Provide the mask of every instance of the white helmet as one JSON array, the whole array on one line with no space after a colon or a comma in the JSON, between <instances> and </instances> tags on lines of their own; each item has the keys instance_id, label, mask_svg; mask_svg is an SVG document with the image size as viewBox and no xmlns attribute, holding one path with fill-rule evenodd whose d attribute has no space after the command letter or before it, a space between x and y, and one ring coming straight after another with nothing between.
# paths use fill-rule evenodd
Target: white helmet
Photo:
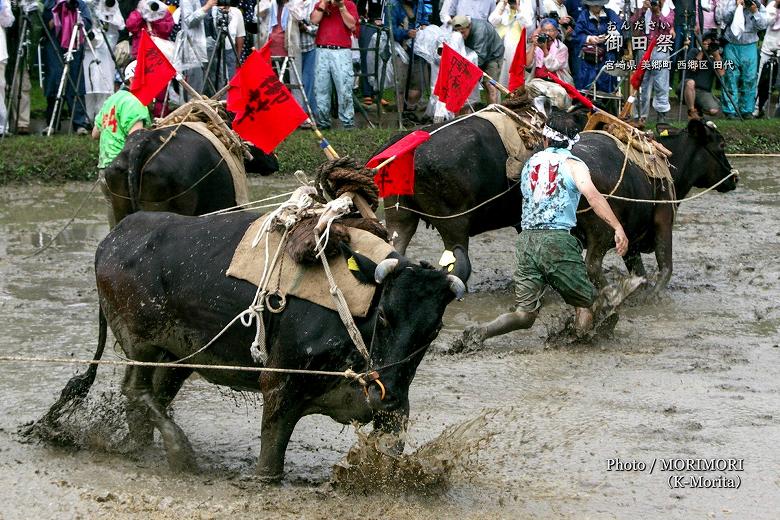
<instances>
[{"instance_id":1,"label":"white helmet","mask_svg":"<svg viewBox=\"0 0 780 520\"><path fill-rule=\"evenodd\" d=\"M125 82L130 83L134 76L137 63L137 60L134 60L125 67L124 72L124 78Z\"/></svg>"}]
</instances>

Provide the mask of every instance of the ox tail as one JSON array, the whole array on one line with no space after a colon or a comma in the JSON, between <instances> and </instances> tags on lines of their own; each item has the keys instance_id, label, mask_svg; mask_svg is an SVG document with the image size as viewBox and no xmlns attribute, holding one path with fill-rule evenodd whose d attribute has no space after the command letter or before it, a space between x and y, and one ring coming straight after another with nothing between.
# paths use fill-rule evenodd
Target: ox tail
<instances>
[{"instance_id":1,"label":"ox tail","mask_svg":"<svg viewBox=\"0 0 780 520\"><path fill-rule=\"evenodd\" d=\"M139 211L140 185L141 183L142 170L144 166L144 157L143 152L145 147L143 139L130 149L128 156L128 171L127 175L128 185L128 194L130 202L131 213Z\"/></svg>"},{"instance_id":2,"label":"ox tail","mask_svg":"<svg viewBox=\"0 0 780 520\"><path fill-rule=\"evenodd\" d=\"M91 364L86 371L71 378L61 392L59 399L54 403L43 417L33 424L27 433L33 433L38 427L48 431L57 423L59 418L79 404L87 395L96 377L98 364ZM98 347L93 357L93 361L99 361L102 357L105 347L107 336L107 320L101 307L99 313L99 330Z\"/></svg>"}]
</instances>

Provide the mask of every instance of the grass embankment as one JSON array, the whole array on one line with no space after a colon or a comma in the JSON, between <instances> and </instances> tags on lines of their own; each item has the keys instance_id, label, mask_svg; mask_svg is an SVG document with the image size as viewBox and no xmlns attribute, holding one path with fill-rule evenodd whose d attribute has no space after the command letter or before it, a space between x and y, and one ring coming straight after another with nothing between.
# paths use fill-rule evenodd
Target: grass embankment
<instances>
[{"instance_id":1,"label":"grass embankment","mask_svg":"<svg viewBox=\"0 0 780 520\"><path fill-rule=\"evenodd\" d=\"M42 137L30 136L0 139L0 185L12 182L58 182L70 180L90 180L96 177L98 143L87 137L65 136ZM727 153L780 153L780 119L746 121L716 120L719 129L724 136L727 146ZM290 174L299 169L311 174L316 166L322 162L324 158L312 131L297 131L277 148L281 169L279 174ZM366 161L377 148L397 131L390 129L360 129L352 131L337 131L326 132L326 137L340 154L349 155L361 162Z\"/></svg>"}]
</instances>

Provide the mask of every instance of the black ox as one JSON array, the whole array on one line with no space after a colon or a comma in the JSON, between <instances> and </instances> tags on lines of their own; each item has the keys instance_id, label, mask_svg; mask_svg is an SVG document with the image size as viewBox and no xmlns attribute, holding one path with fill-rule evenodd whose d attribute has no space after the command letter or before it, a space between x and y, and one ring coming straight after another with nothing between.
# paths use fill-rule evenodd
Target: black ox
<instances>
[{"instance_id":1,"label":"black ox","mask_svg":"<svg viewBox=\"0 0 780 520\"><path fill-rule=\"evenodd\" d=\"M200 368L197 372L208 381L236 389L262 392L264 399L258 473L267 480L278 480L282 477L285 450L296 423L307 414L325 414L342 423L372 421L376 430L397 432L404 428L409 414L408 389L427 348L440 331L445 308L454 298L463 296L470 267L464 254L458 248L456 268L450 275L426 265L414 265L397 253L377 264L343 246L345 257L354 256L360 271L354 273L360 282L379 285L367 317L355 321L371 353L368 364L355 348L337 312L288 296L286 309L280 314L263 313L267 332L268 367L338 371L377 371L380 384L373 380L365 389L356 381L334 376L230 371ZM105 345L107 322L129 359L153 362L179 360L203 347L252 302L257 288L248 282L225 276L234 250L256 215L234 215L193 218L166 213L141 212L128 216L112 230L97 248L95 266L100 307L100 339L95 358L100 359ZM122 388L128 399L128 418L131 439L142 446L151 442L154 426L160 431L171 467L193 470L196 458L186 436L165 411L193 369L128 366ZM185 361L190 364L254 366L249 348L255 336L255 325L248 328L236 323L208 348ZM62 408L63 401L85 396L97 372L94 365L84 374L71 379L53 410Z\"/></svg>"},{"instance_id":2,"label":"black ox","mask_svg":"<svg viewBox=\"0 0 780 520\"><path fill-rule=\"evenodd\" d=\"M230 171L226 163L209 141L192 129L184 126L142 130L130 134L122 151L105 170L105 179L112 208L108 216L112 226L134 211L167 211L185 215L200 215L237 205L236 196ZM253 146L251 150L253 159L245 163L246 170L268 176L280 167L275 156L266 154ZM175 128L176 136L167 141Z\"/></svg>"},{"instance_id":3,"label":"black ox","mask_svg":"<svg viewBox=\"0 0 780 520\"><path fill-rule=\"evenodd\" d=\"M512 226L520 231L522 200L519 186L513 188L505 173L506 151L494 127L488 122L479 118L470 118L434 135L415 151L415 195L386 198L384 203L388 230L398 251L404 254L420 220L430 223L440 234L447 250L459 244L468 249L469 237L488 231ZM669 134L658 139L672 153L671 164L677 199L686 197L692 187L706 188L735 173L724 154L725 142L712 123L694 120L683 130L666 128ZM661 290L669 280L672 270L672 227L675 204L630 203L609 199L609 203L623 225L630 242L625 261L628 268L636 274L644 275L640 253L655 251L659 264L659 279L656 289ZM610 193L620 176L623 157L612 140L605 136L582 134L580 142L573 149L573 153L588 164L594 184L603 193ZM589 276L600 287L605 281L601 268L604 253L613 246L613 232L591 211L578 215L578 227L574 230L588 248L587 261ZM653 200L670 199L670 190L661 191L659 183L651 181L636 167L629 165L615 195L624 197ZM724 192L736 189L737 176L733 175L718 186L717 191ZM472 211L468 211L494 197L498 198ZM396 203L411 209L395 209ZM456 214L454 218L434 218ZM580 209L588 206L583 198Z\"/></svg>"}]
</instances>

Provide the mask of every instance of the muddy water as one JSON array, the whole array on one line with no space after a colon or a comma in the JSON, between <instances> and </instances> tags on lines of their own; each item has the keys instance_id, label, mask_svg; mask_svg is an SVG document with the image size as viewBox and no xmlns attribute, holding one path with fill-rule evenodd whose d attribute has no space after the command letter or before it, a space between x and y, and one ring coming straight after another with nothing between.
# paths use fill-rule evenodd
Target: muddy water
<instances>
[{"instance_id":1,"label":"muddy water","mask_svg":"<svg viewBox=\"0 0 780 520\"><path fill-rule=\"evenodd\" d=\"M128 457L96 449L72 451L19 442L17 426L41 416L76 369L68 366L0 364L0 518L139 517L451 518L563 517L570 518L776 518L780 507L780 308L779 269L780 161L734 160L744 175L739 190L726 194L709 194L683 206L675 229L675 270L669 289L660 302L632 304L622 310L615 337L588 347L546 348L542 338L568 310L552 296L535 328L488 341L483 353L452 356L441 352L464 327L510 308L514 231L505 230L484 235L472 241L473 294L448 309L443 333L420 367L411 391L410 451L428 443L448 427L473 420L489 408L485 439L465 470L453 474L447 490L433 496L354 493L328 484L333 468L357 441L355 431L318 416L304 418L294 433L287 455L287 476L282 487L267 487L251 479L259 446L260 399L221 390L196 379L187 383L175 402L175 417L203 458L204 475L184 476L168 472L159 446L140 456ZM92 265L94 248L107 231L101 199L94 195L74 224L56 241L55 247L30 260L22 258L47 241L65 223L90 187L86 185L4 187L0 198L0 354L90 358L96 342L96 301ZM728 458L744 459L744 471L724 474L742 480L740 489L669 489L668 477L696 473L661 471L661 458ZM435 262L441 252L439 238L429 230L419 229L409 254ZM93 395L117 393L120 371L101 366ZM254 196L287 191L296 184L289 179L264 179L254 185ZM645 471L606 471L609 458L646 463ZM611 253L606 263L612 277L622 268ZM654 272L654 258L645 256L645 264Z\"/></svg>"}]
</instances>

